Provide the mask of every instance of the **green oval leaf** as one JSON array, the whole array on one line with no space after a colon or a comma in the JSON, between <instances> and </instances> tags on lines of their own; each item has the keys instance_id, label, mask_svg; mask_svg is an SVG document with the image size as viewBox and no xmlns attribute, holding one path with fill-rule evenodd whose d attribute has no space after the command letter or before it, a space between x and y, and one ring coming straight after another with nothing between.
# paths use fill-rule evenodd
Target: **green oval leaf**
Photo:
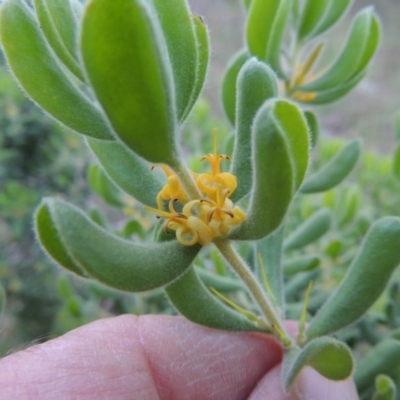
<instances>
[{"instance_id":1,"label":"green oval leaf","mask_svg":"<svg viewBox=\"0 0 400 400\"><path fill-rule=\"evenodd\" d=\"M112 181L128 194L132 196L142 203L153 207L157 207L156 197L162 188L162 184L151 171L149 163L130 151L122 144L117 142L103 141L88 138L87 143L98 159L105 171Z\"/></svg>"},{"instance_id":2,"label":"green oval leaf","mask_svg":"<svg viewBox=\"0 0 400 400\"><path fill-rule=\"evenodd\" d=\"M372 7L367 7L358 13L353 22L347 41L338 57L327 71L313 81L300 87L301 90L310 91L322 91L330 89L342 84L360 74L367 66L376 52L380 36L380 29L378 20L374 12ZM353 51L357 47L357 52Z\"/></svg>"},{"instance_id":3,"label":"green oval leaf","mask_svg":"<svg viewBox=\"0 0 400 400\"><path fill-rule=\"evenodd\" d=\"M212 287L220 292L229 292L233 291L244 290L242 282L238 279L233 278L228 276L222 276L212 272L208 271L204 268L194 267L194 269L198 277L199 277L206 287Z\"/></svg>"},{"instance_id":4,"label":"green oval leaf","mask_svg":"<svg viewBox=\"0 0 400 400\"><path fill-rule=\"evenodd\" d=\"M353 1L354 0L329 0L329 5L326 9L325 13L312 32L309 38L317 36L325 32L337 23L346 13Z\"/></svg>"},{"instance_id":5,"label":"green oval leaf","mask_svg":"<svg viewBox=\"0 0 400 400\"><path fill-rule=\"evenodd\" d=\"M196 77L195 85L193 90L191 99L188 108L188 112L191 110L198 99L204 84L206 77L207 73L210 54L209 38L209 34L206 26L200 16L192 15L195 30L198 56L197 60Z\"/></svg>"},{"instance_id":6,"label":"green oval leaf","mask_svg":"<svg viewBox=\"0 0 400 400\"><path fill-rule=\"evenodd\" d=\"M275 117L280 126L280 129L285 132L289 149L294 167L295 191L299 188L303 181L306 174L309 164L310 134L307 122L304 114L296 104L285 100L276 100Z\"/></svg>"},{"instance_id":7,"label":"green oval leaf","mask_svg":"<svg viewBox=\"0 0 400 400\"><path fill-rule=\"evenodd\" d=\"M329 5L330 0L321 0L317 1L313 0L306 0L303 7L303 11L301 15L301 20L298 35L299 39L301 40L308 36L316 27L321 20L326 12Z\"/></svg>"},{"instance_id":8,"label":"green oval leaf","mask_svg":"<svg viewBox=\"0 0 400 400\"><path fill-rule=\"evenodd\" d=\"M237 178L238 186L231 199L236 202L250 192L252 184L252 159L251 155L252 151L251 145L252 141L251 135L251 131L254 118L257 112L264 102L269 99L277 96L278 92L277 80L273 71L263 63L259 62L256 58L252 58L245 63L240 72L237 81L237 89L236 130L234 148L232 159L231 171Z\"/></svg>"},{"instance_id":9,"label":"green oval leaf","mask_svg":"<svg viewBox=\"0 0 400 400\"><path fill-rule=\"evenodd\" d=\"M344 245L342 240L337 239L332 239L326 246L323 251L329 256L333 258L336 258L342 254Z\"/></svg>"},{"instance_id":10,"label":"green oval leaf","mask_svg":"<svg viewBox=\"0 0 400 400\"><path fill-rule=\"evenodd\" d=\"M142 0L121 0L117 1L99 0L91 0L87 6L82 23L81 40L82 59L90 82L97 97L118 137L132 150L149 161L173 165L177 163L175 101L171 66L165 53L165 45L157 19L146 1Z\"/></svg>"},{"instance_id":11,"label":"green oval leaf","mask_svg":"<svg viewBox=\"0 0 400 400\"><path fill-rule=\"evenodd\" d=\"M354 364L352 355L350 350L345 343L329 337L325 337L316 339L309 343L300 351L296 349L289 350L289 353L284 354L283 369L283 381L286 392L290 392L289 391L299 373L305 366L309 366L313 368L325 377L331 380L338 381L346 379L352 375Z\"/></svg>"},{"instance_id":12,"label":"green oval leaf","mask_svg":"<svg viewBox=\"0 0 400 400\"><path fill-rule=\"evenodd\" d=\"M142 239L146 238L145 237L145 231L141 223L135 220L131 219L125 225L122 232L123 237L128 239L134 235L136 234L136 235Z\"/></svg>"},{"instance_id":13,"label":"green oval leaf","mask_svg":"<svg viewBox=\"0 0 400 400\"><path fill-rule=\"evenodd\" d=\"M296 105L286 100L277 99L266 102L260 109L255 118L253 126L253 180L254 184L246 219L241 225L232 231L230 238L237 240L254 240L263 238L278 228L283 221L296 189L300 185L308 166L309 152L309 132L304 116Z\"/></svg>"},{"instance_id":14,"label":"green oval leaf","mask_svg":"<svg viewBox=\"0 0 400 400\"><path fill-rule=\"evenodd\" d=\"M248 15L246 29L246 37L249 50L251 54L262 60L266 60L268 43L269 38L273 29L274 22L281 2L281 0L273 0L269 1L259 0L252 0Z\"/></svg>"},{"instance_id":15,"label":"green oval leaf","mask_svg":"<svg viewBox=\"0 0 400 400\"><path fill-rule=\"evenodd\" d=\"M232 126L234 126L236 122L236 107L237 85L237 79L240 71L243 66L249 58L249 55L246 48L235 54L229 63L226 71L225 72L222 84L222 101L225 113Z\"/></svg>"},{"instance_id":16,"label":"green oval leaf","mask_svg":"<svg viewBox=\"0 0 400 400\"><path fill-rule=\"evenodd\" d=\"M389 376L385 375L378 375L375 379L375 391L372 400L396 400L397 394L397 387L395 383Z\"/></svg>"},{"instance_id":17,"label":"green oval leaf","mask_svg":"<svg viewBox=\"0 0 400 400\"><path fill-rule=\"evenodd\" d=\"M268 40L267 52L265 61L269 64L276 73L282 78L287 78L281 60L282 50L283 46L283 42L287 26L292 8L292 0L281 0L279 7L276 14L270 36Z\"/></svg>"},{"instance_id":18,"label":"green oval leaf","mask_svg":"<svg viewBox=\"0 0 400 400\"><path fill-rule=\"evenodd\" d=\"M315 97L311 100L306 103L316 105L321 105L331 103L336 101L340 99L349 93L352 89L356 87L361 80L366 76L366 71L362 71L362 72L346 82L331 89L319 92L315 92Z\"/></svg>"},{"instance_id":19,"label":"green oval leaf","mask_svg":"<svg viewBox=\"0 0 400 400\"><path fill-rule=\"evenodd\" d=\"M339 21L345 14L352 2L352 0L323 0L319 1L307 0L302 16L302 20L299 34L299 38L302 40L306 39L309 40L325 32Z\"/></svg>"},{"instance_id":20,"label":"green oval leaf","mask_svg":"<svg viewBox=\"0 0 400 400\"><path fill-rule=\"evenodd\" d=\"M162 286L174 280L188 268L200 249L197 245L189 247L183 246L176 241L143 245L122 239L106 231L90 220L77 208L61 200L47 199L39 208L36 220L36 226L40 242L55 261L68 268L71 265L65 265L58 255L56 246L62 245L62 254L67 255L70 260L89 276L107 285L117 289L136 292L148 290ZM43 227L40 216L44 209L48 219ZM45 226L51 225L51 231Z\"/></svg>"},{"instance_id":21,"label":"green oval leaf","mask_svg":"<svg viewBox=\"0 0 400 400\"><path fill-rule=\"evenodd\" d=\"M77 60L77 52L76 46L77 40L76 33L78 29L76 18L73 11L71 2L68 0L34 0L35 9L42 30L48 42L62 63L77 77L83 82L84 79L81 68Z\"/></svg>"},{"instance_id":22,"label":"green oval leaf","mask_svg":"<svg viewBox=\"0 0 400 400\"><path fill-rule=\"evenodd\" d=\"M51 50L47 44L30 10L22 0L8 0L2 5L0 13L0 36L2 45L9 67L28 96L54 118L68 127L80 133L101 139L111 140L113 138L101 112L97 109L87 97L73 85L61 66L54 58Z\"/></svg>"},{"instance_id":23,"label":"green oval leaf","mask_svg":"<svg viewBox=\"0 0 400 400\"><path fill-rule=\"evenodd\" d=\"M362 243L359 251L337 289L331 296L311 322L307 332L307 338L311 340L316 337L332 333L358 320L377 299L384 289L393 271L400 262L400 218L392 217L386 217L379 220L372 225Z\"/></svg>"},{"instance_id":24,"label":"green oval leaf","mask_svg":"<svg viewBox=\"0 0 400 400\"><path fill-rule=\"evenodd\" d=\"M285 285L285 299L289 302L296 301L300 299L301 294L309 285L310 281L314 281L318 277L320 273L320 269L315 269L310 271L304 272L300 272L288 281Z\"/></svg>"},{"instance_id":25,"label":"green oval leaf","mask_svg":"<svg viewBox=\"0 0 400 400\"><path fill-rule=\"evenodd\" d=\"M314 113L310 111L306 111L305 110L304 115L308 124L309 129L311 137L311 146L314 147L317 143L319 137L320 131L319 123L315 113Z\"/></svg>"},{"instance_id":26,"label":"green oval leaf","mask_svg":"<svg viewBox=\"0 0 400 400\"><path fill-rule=\"evenodd\" d=\"M256 325L245 317L234 311L226 306L212 295L210 291L205 287L192 267L187 272L165 288L166 293L169 299L177 310L188 319L193 322L212 328L233 331L259 331Z\"/></svg>"},{"instance_id":27,"label":"green oval leaf","mask_svg":"<svg viewBox=\"0 0 400 400\"><path fill-rule=\"evenodd\" d=\"M91 187L104 201L110 205L120 208L124 205L120 189L116 187L114 183L112 182L98 165L92 164L89 169L88 175L88 179Z\"/></svg>"},{"instance_id":28,"label":"green oval leaf","mask_svg":"<svg viewBox=\"0 0 400 400\"><path fill-rule=\"evenodd\" d=\"M285 303L283 285L283 278L281 262L282 254L282 247L284 226L282 225L277 231L256 243L256 248L257 252L261 257L263 264L258 267L262 268L264 265L266 275L275 303L281 310L285 310ZM261 283L263 280L263 275L261 271L258 271L258 276Z\"/></svg>"},{"instance_id":29,"label":"green oval leaf","mask_svg":"<svg viewBox=\"0 0 400 400\"><path fill-rule=\"evenodd\" d=\"M361 150L361 139L354 139L337 153L334 157L316 172L307 178L300 189L301 193L306 194L322 192L333 188L343 181L350 173L354 168L359 158Z\"/></svg>"},{"instance_id":30,"label":"green oval leaf","mask_svg":"<svg viewBox=\"0 0 400 400\"><path fill-rule=\"evenodd\" d=\"M196 82L196 77L198 58L197 42L193 23L186 0L152 0L159 19L166 43L172 68L175 91L175 97L177 117L181 122L186 118L193 104L191 101Z\"/></svg>"},{"instance_id":31,"label":"green oval leaf","mask_svg":"<svg viewBox=\"0 0 400 400\"><path fill-rule=\"evenodd\" d=\"M372 386L376 375L383 374L390 376L394 376L399 370L399 365L398 361L400 357L400 341L393 339L386 339L379 343L369 351L358 366L354 374L354 378L357 388L360 393Z\"/></svg>"},{"instance_id":32,"label":"green oval leaf","mask_svg":"<svg viewBox=\"0 0 400 400\"><path fill-rule=\"evenodd\" d=\"M286 276L290 276L295 275L301 272L311 271L317 268L320 264L320 259L318 256L308 255L303 255L288 259L283 262L283 271Z\"/></svg>"},{"instance_id":33,"label":"green oval leaf","mask_svg":"<svg viewBox=\"0 0 400 400\"><path fill-rule=\"evenodd\" d=\"M285 239L284 244L284 250L289 251L301 248L306 246L322 237L329 229L331 225L332 221L332 216L330 210L326 208L322 208L316 212L299 226Z\"/></svg>"},{"instance_id":34,"label":"green oval leaf","mask_svg":"<svg viewBox=\"0 0 400 400\"><path fill-rule=\"evenodd\" d=\"M36 211L34 220L35 222L35 231L40 245L48 257L71 272L72 272L79 276L86 276L86 274L82 268L78 265L68 252L65 245L62 241L58 231L58 228L55 224L51 211L50 202L49 204L45 199Z\"/></svg>"},{"instance_id":35,"label":"green oval leaf","mask_svg":"<svg viewBox=\"0 0 400 400\"><path fill-rule=\"evenodd\" d=\"M249 208L245 221L230 234L230 238L242 240L254 240L263 238L278 228L282 222L294 194L294 174L292 161L285 135L281 130L274 117L275 101L268 101L258 112L253 125L253 179L254 185L251 196Z\"/></svg>"},{"instance_id":36,"label":"green oval leaf","mask_svg":"<svg viewBox=\"0 0 400 400\"><path fill-rule=\"evenodd\" d=\"M338 219L338 223L339 229L343 227L354 220L359 209L360 203L360 190L356 187L349 187L342 191L340 204L338 204L338 215L337 213Z\"/></svg>"}]
</instances>

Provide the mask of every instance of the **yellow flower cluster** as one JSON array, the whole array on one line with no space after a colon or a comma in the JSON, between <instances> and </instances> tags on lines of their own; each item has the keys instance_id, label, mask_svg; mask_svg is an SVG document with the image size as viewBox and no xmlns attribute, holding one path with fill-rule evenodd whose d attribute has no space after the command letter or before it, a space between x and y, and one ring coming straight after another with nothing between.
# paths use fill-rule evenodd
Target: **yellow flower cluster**
<instances>
[{"instance_id":1,"label":"yellow flower cluster","mask_svg":"<svg viewBox=\"0 0 400 400\"><path fill-rule=\"evenodd\" d=\"M198 243L204 246L208 244L216 237L227 234L233 227L239 225L246 218L244 212L229 199L237 187L237 178L229 172L221 172L221 163L224 159L230 161L230 157L216 152L216 136L214 136L214 154L205 155L201 160L207 160L211 166L211 173L192 174L199 190L203 196L199 199L190 200L180 182L177 176L171 168L165 165L160 165L167 177L167 183L159 193L157 197L158 210L147 206L146 208L156 213L159 218L165 218L164 230L166 233L170 229L176 231L176 237L181 244L188 246ZM184 205L180 213L174 209L176 201ZM169 211L163 211L163 201L169 201Z\"/></svg>"}]
</instances>

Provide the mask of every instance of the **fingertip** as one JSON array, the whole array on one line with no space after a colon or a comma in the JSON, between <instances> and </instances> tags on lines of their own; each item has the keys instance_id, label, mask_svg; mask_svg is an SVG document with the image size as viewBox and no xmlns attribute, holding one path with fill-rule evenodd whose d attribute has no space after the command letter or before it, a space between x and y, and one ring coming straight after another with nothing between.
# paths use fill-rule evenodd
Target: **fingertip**
<instances>
[{"instance_id":1,"label":"fingertip","mask_svg":"<svg viewBox=\"0 0 400 400\"><path fill-rule=\"evenodd\" d=\"M248 400L323 400L357 400L359 399L355 385L351 378L343 381L333 381L326 378L310 367L305 367L300 374L289 394L284 393L282 382L281 372L282 366L278 365L264 376L252 393Z\"/></svg>"},{"instance_id":2,"label":"fingertip","mask_svg":"<svg viewBox=\"0 0 400 400\"><path fill-rule=\"evenodd\" d=\"M157 387L161 398L172 398L176 399L185 398L230 399L230 400L246 398L263 375L281 361L282 351L279 344L271 337L266 335L225 332L199 326L179 317L154 317L146 316L139 319L139 335L143 350L149 363Z\"/></svg>"},{"instance_id":3,"label":"fingertip","mask_svg":"<svg viewBox=\"0 0 400 400\"><path fill-rule=\"evenodd\" d=\"M344 400L357 400L359 399L354 382L351 378L341 381L333 381L326 378L319 374L317 371L310 367L306 367L301 373L293 389L296 394L298 399L317 400L321 399L328 400L335 400L339 399Z\"/></svg>"}]
</instances>

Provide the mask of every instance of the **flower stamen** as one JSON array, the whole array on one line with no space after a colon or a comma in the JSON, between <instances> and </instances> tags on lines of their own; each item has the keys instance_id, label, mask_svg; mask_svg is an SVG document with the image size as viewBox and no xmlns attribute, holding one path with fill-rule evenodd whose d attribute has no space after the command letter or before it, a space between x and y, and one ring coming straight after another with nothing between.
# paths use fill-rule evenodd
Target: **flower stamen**
<instances>
[{"instance_id":1,"label":"flower stamen","mask_svg":"<svg viewBox=\"0 0 400 400\"><path fill-rule=\"evenodd\" d=\"M189 246L198 243L204 246L208 244L215 238L228 233L233 227L238 225L246 218L244 213L238 206L234 206L229 197L237 187L237 179L233 174L226 172L221 172L221 161L226 160L231 161L231 157L221 154L217 154L217 131L214 129L214 139L213 154L205 155L202 159L210 162L211 168L211 174L205 173L198 175L195 180L199 189L205 196L200 199L190 200L176 174L169 166L161 164L152 166L153 170L157 165L163 170L167 178L167 182L157 196L157 203L158 209L146 206L146 209L156 213L157 218L166 218L163 229L166 234L171 230L176 231L177 240L184 245ZM178 201L184 205L181 212L176 211L175 205ZM169 200L168 211L163 210L163 201Z\"/></svg>"}]
</instances>

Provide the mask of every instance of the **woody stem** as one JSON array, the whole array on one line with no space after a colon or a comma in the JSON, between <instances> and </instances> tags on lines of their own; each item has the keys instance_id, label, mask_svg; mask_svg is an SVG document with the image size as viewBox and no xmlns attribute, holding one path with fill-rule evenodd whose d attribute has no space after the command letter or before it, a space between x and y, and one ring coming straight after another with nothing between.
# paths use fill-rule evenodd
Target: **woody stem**
<instances>
[{"instance_id":1,"label":"woody stem","mask_svg":"<svg viewBox=\"0 0 400 400\"><path fill-rule=\"evenodd\" d=\"M226 240L215 238L214 242L216 246L227 261L243 281L254 299L255 300L264 316L271 325L273 330L281 341L285 347L291 347L293 343L282 322L274 306L266 294L265 294L258 281L250 270L245 264L241 258L232 246L230 242Z\"/></svg>"}]
</instances>

